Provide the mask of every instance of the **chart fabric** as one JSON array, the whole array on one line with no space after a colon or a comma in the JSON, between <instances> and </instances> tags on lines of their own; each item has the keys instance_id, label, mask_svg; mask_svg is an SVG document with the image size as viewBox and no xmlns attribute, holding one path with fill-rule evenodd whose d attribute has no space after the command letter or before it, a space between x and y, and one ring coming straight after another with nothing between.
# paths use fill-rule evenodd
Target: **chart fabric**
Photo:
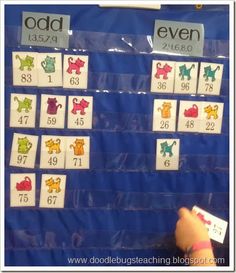
<instances>
[{"instance_id":1,"label":"chart fabric","mask_svg":"<svg viewBox=\"0 0 236 273\"><path fill-rule=\"evenodd\" d=\"M184 205L190 209L195 205L228 222L229 218L229 60L228 56L229 36L229 7L221 5L204 6L199 10L193 5L162 5L160 10L117 8L103 8L93 5L5 5L5 12L5 163L5 266L68 266L89 265L183 265L184 261L172 259L183 257L183 253L176 247L174 233L178 218L177 210ZM78 89L58 87L18 86L13 84L13 53L21 57L20 52L41 53L62 53L62 58L66 55L79 55L88 57L88 65L87 88ZM184 62L223 64L222 84L219 95L199 95L172 94L150 92L152 65L153 60ZM153 104L155 99L166 100L176 100L178 113L181 101L207 102L223 103L221 132L211 134L198 132L160 131L152 131L153 117ZM205 36L204 57L193 57L152 53L152 37L156 19L200 23L204 24ZM73 30L69 43L69 49L29 46L21 45L20 40L22 17L22 11L70 15L70 29ZM93 109L91 118L86 127L79 129L68 128L67 122L72 114L65 108L65 120L60 128L40 127L41 103L42 95L50 97L64 96L64 106L68 107L69 100L77 97L77 103L85 95ZM71 147L68 142L75 136L86 142L89 148L76 153L87 153L89 162L82 162L88 166L84 169L70 168L69 155L65 151L66 167L56 168L41 168L46 161L41 159L41 148L48 139L48 135ZM170 139L179 143L179 167L175 170L156 170L156 143L158 139ZM12 103L35 94L35 120L31 128L10 126L10 112ZM14 155L13 140L15 134L15 140L27 136L33 146L35 140L29 136L38 136L35 163L33 167L22 168L10 163ZM13 206L14 202L11 198L11 181L27 181L22 187L28 187L26 173L35 184L36 200L33 206ZM44 207L42 184L44 180L60 181L65 186L60 208ZM229 265L229 241L227 232L223 244L212 241L216 257L224 258L222 265ZM139 263L128 264L124 259L137 257L142 258L159 258L148 264L144 260ZM97 258L120 257L114 264L110 260L105 264L101 264ZM58 147L55 140L51 151L56 154ZM86 258L86 262L79 260L72 263L70 258ZM19 111L27 111L24 103ZM160 258L171 258L164 262ZM176 113L176 124L179 117Z\"/></svg>"}]
</instances>

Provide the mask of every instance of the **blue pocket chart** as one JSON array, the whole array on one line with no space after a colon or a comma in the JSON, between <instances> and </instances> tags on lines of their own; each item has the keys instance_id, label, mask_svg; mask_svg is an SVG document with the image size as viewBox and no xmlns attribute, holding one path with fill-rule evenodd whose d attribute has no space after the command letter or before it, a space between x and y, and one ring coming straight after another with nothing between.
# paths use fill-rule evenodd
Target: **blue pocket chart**
<instances>
[{"instance_id":1,"label":"blue pocket chart","mask_svg":"<svg viewBox=\"0 0 236 273\"><path fill-rule=\"evenodd\" d=\"M183 206L191 208L195 205L229 222L229 5L203 5L201 10L192 5L162 5L160 10L127 8L107 8L94 5L43 5L5 5L5 221L5 266L91 266L118 265L149 266L184 265L182 252L176 247L174 234L178 209ZM216 95L184 94L180 93L150 92L153 60L176 63L191 62L200 69L201 63L211 63L208 82L214 81L213 69L223 68L220 93ZM156 19L200 23L204 24L205 37L203 57L186 56L152 53L152 37ZM34 12L70 15L70 32L68 49L21 45L21 34L22 12ZM178 120L181 114L179 101L189 101L185 113L186 122L196 117L196 108L189 100L198 105L202 102L213 111L217 108L218 112L202 113L211 131L212 122L219 118L220 106L222 126L217 133L200 130L190 131L178 130ZM175 127L171 130L153 130L153 107L155 99L163 100L156 111L157 118L171 118L164 110L165 100L176 101ZM213 241L215 257L225 258L221 265L229 266L229 236L227 231L223 244ZM179 158L175 158L176 168L168 168L171 161L164 161L160 169L156 170L156 160L160 160L156 154L158 138L166 145L159 157L175 157L178 139ZM32 85L27 85L27 73L41 73ZM20 73L22 84L13 85L13 77L16 70ZM27 117L33 109L35 117L26 127ZM67 84L63 87L61 79L68 72ZM48 80L50 84L38 84L40 80ZM34 57L33 65L29 58L32 53ZM49 81L58 80L54 87ZM57 72L59 76L53 78L51 74ZM166 75L161 71L160 78ZM105 265L101 258L106 259ZM138 263L136 257L141 258ZM190 121L187 126L192 126Z\"/></svg>"}]
</instances>

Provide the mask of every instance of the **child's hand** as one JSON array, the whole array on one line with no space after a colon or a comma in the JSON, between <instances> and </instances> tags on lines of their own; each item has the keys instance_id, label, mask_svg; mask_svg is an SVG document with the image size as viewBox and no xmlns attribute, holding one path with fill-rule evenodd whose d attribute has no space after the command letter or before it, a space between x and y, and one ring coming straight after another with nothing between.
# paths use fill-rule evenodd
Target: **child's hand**
<instances>
[{"instance_id":1,"label":"child's hand","mask_svg":"<svg viewBox=\"0 0 236 273\"><path fill-rule=\"evenodd\" d=\"M188 248L192 247L193 244L202 241L209 241L210 239L206 228L202 222L198 217L195 212L191 211L186 208L182 208L178 210L179 218L179 219L176 225L175 235L176 239L176 245L185 252Z\"/></svg>"}]
</instances>

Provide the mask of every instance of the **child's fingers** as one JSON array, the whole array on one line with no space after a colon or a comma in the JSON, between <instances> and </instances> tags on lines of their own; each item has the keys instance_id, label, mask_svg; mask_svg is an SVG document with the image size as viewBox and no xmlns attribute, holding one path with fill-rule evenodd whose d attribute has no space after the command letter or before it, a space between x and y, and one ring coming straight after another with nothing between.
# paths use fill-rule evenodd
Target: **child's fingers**
<instances>
[{"instance_id":1,"label":"child's fingers","mask_svg":"<svg viewBox=\"0 0 236 273\"><path fill-rule=\"evenodd\" d=\"M178 212L179 218L186 217L187 215L187 217L191 215L191 214L190 210L184 207L183 207L179 209Z\"/></svg>"}]
</instances>

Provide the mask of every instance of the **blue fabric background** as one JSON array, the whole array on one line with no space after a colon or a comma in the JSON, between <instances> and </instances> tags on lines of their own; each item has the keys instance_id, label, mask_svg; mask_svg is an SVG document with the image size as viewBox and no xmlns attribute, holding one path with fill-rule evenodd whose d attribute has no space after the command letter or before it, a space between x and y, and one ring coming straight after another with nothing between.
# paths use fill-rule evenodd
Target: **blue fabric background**
<instances>
[{"instance_id":1,"label":"blue fabric background","mask_svg":"<svg viewBox=\"0 0 236 273\"><path fill-rule=\"evenodd\" d=\"M65 92L62 88L50 88L12 87L11 54L13 50L29 50L14 43L14 47L6 46L5 52L6 60L6 74L5 103L6 107L5 158L6 216L5 220L6 238L5 264L11 266L21 265L26 266L54 266L58 265L69 266L67 257L124 257L178 257L183 255L175 246L174 233L178 209L182 206L192 207L196 205L228 221L229 217L228 197L229 187L228 157L229 151L229 122L228 82L229 74L228 59L204 58L193 58L170 56L162 56L161 58L179 61L183 59L224 63L224 69L221 96L201 98L197 96L193 99L225 102L222 134L216 135L182 133L164 134L151 132L153 99L157 96L149 93L143 94L126 92L125 75L133 75L133 85L131 91L135 91L139 77L146 76L148 81L140 88L144 91L149 91L151 61L159 56L144 54L127 54L107 52L89 52L89 66L88 95L94 96L94 106L93 129L76 131L65 129L39 129L37 120L35 129L23 129L9 128L10 92L38 94L37 107L39 111L41 93L71 95L69 90ZM71 18L71 29L76 30L117 33L122 34L153 35L154 19L164 19L204 23L206 39L221 40L229 40L228 6L205 6L203 10L197 12L193 6L165 6L159 11L137 9L101 8L97 6L45 5L8 5L5 9L5 25L15 27L21 25L21 12L26 11L70 14ZM86 171L64 170L42 170L38 169L39 155L39 147L37 155L36 166L34 170L9 167L9 162L13 132L40 135L44 134L57 135L89 135L91 139L91 169ZM37 177L37 196L35 208L9 208L10 173L16 172L35 172ZM42 209L38 208L41 179L41 173L54 173L67 174L67 185L64 209ZM156 138L180 138L180 148L181 166L179 171L166 172L162 171L154 171L155 163L155 144ZM228 232L223 246L214 242L216 256L225 258L225 265L229 264ZM97 80L102 73L109 73L108 81L102 81L102 87L115 92L93 92L99 88ZM159 98L167 98L192 100L189 96L171 95L158 95ZM124 82L119 88L115 79L110 76L121 72ZM125 92L116 92L121 87ZM46 51L42 47L35 51ZM94 263L85 265L104 265ZM163 265L161 262L153 265ZM82 94L83 90L75 93Z\"/></svg>"}]
</instances>

